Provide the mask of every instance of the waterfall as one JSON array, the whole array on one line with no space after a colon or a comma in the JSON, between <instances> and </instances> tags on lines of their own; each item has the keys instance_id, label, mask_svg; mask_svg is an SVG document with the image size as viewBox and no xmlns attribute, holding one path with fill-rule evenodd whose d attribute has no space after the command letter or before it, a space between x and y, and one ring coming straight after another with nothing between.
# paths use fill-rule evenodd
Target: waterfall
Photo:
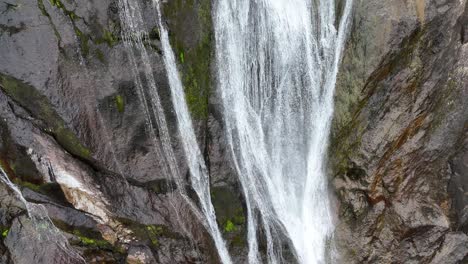
<instances>
[{"instance_id":1,"label":"waterfall","mask_svg":"<svg viewBox=\"0 0 468 264\"><path fill-rule=\"evenodd\" d=\"M145 24L142 16L141 9L137 1L131 0L119 0L119 14L122 25L122 31L121 36L128 52L128 56L130 61L130 68L133 73L139 99L142 103L148 126L148 131L155 144L154 148L159 158L166 161L162 173L176 182L178 186L183 186L178 168L176 159L171 144L171 140L169 135L169 131L153 73L149 55L144 44L144 40L148 38L148 32L145 31ZM148 93L145 92L143 84L146 80L148 87ZM159 132L159 141L157 138L155 130ZM144 74L140 76L140 67Z\"/></svg>"},{"instance_id":2,"label":"waterfall","mask_svg":"<svg viewBox=\"0 0 468 264\"><path fill-rule=\"evenodd\" d=\"M257 238L259 234L265 236L268 263L283 262L281 251L283 238L287 237L299 262L304 263L324 263L326 258L326 243L333 229L324 164L333 109L334 88L353 0L346 0L340 21L336 29L335 1L326 0L279 0L275 1L227 0L216 0L213 15L215 33L218 91L221 95L224 112L225 132L246 201L248 229L249 263L258 263L262 261ZM198 199L205 226L211 235L223 263L232 263L216 221L216 217L210 197L209 175L197 141L185 98L184 91L166 29L162 24L159 0L152 0L156 11L165 65L180 138L191 177L190 181ZM183 185L171 145L171 141L144 41L147 36L138 2L130 0L119 0L123 30L122 36L128 49L140 99L144 104L150 131L158 130L160 139L155 150L167 160L167 172L175 180L182 191ZM150 90L147 94L143 89L139 66L143 69Z\"/></svg>"},{"instance_id":3,"label":"waterfall","mask_svg":"<svg viewBox=\"0 0 468 264\"><path fill-rule=\"evenodd\" d=\"M159 1L153 0L153 5L157 12L157 18L163 51L163 59L168 77L172 101L176 115L179 134L191 177L191 184L200 201L201 213L191 202L184 191L185 185L182 180L183 178L178 169L176 159L171 144L168 128L152 71L148 53L144 45L144 41L149 34L145 31L144 23L138 2L131 0L120 0L119 4L121 20L123 24L122 36L129 53L132 68L136 82L138 94L145 107L145 113L151 135L155 139L154 130L159 130L161 144L157 144L156 151L167 160L168 167L166 172L176 183L181 194L190 205L194 213L202 219L216 246L220 258L223 263L230 264L231 260L217 224L214 208L211 202L208 171L196 138L189 112L185 99L185 95L176 64L173 52L168 38L168 34L162 23ZM140 75L138 71L138 58L143 66L146 80L149 85L149 99L145 96ZM146 106L147 99L152 103L150 107ZM156 124L152 122L151 116L155 116Z\"/></svg>"},{"instance_id":4,"label":"waterfall","mask_svg":"<svg viewBox=\"0 0 468 264\"><path fill-rule=\"evenodd\" d=\"M177 68L175 57L168 38L168 33L162 23L159 2L158 0L152 0L157 10L160 35L163 51L163 55L171 91L171 96L177 119L179 133L187 161L191 177L190 179L192 187L197 194L202 212L205 218L205 224L214 241L219 256L222 263L229 264L231 260L217 223L214 208L211 202L210 189L210 184L208 172L205 162L197 141L192 122L186 101L183 86Z\"/></svg>"},{"instance_id":5,"label":"waterfall","mask_svg":"<svg viewBox=\"0 0 468 264\"><path fill-rule=\"evenodd\" d=\"M324 263L326 259L326 241L331 234L333 227L327 188L327 179L324 166L333 111L333 97L336 78L352 6L352 0L346 0L340 21L336 29L335 0L216 0L213 15L215 31L217 80L224 110L225 131L246 202L248 225L249 263L261 262L257 237L260 233L266 238L267 262L274 263L282 262L281 245L281 236L286 234L299 263Z\"/></svg>"}]
</instances>

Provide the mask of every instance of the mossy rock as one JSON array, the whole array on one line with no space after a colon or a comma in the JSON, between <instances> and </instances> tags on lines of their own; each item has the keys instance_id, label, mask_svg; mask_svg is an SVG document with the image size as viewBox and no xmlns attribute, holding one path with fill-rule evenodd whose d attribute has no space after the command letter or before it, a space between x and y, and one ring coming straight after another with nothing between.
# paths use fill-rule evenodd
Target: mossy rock
<instances>
[{"instance_id":1,"label":"mossy rock","mask_svg":"<svg viewBox=\"0 0 468 264\"><path fill-rule=\"evenodd\" d=\"M4 240L8 235L10 228L5 226L0 226L0 232L2 240Z\"/></svg>"},{"instance_id":2,"label":"mossy rock","mask_svg":"<svg viewBox=\"0 0 468 264\"><path fill-rule=\"evenodd\" d=\"M103 249L112 250L115 248L109 242L101 238L96 238L88 237L84 235L77 229L72 232L78 239L80 241L74 242L78 245L85 247Z\"/></svg>"},{"instance_id":3,"label":"mossy rock","mask_svg":"<svg viewBox=\"0 0 468 264\"><path fill-rule=\"evenodd\" d=\"M211 4L209 0L174 0L164 4L163 9L164 16L168 21L170 40L174 52L179 59L181 73L181 77L184 87L188 108L194 118L199 119L206 119L208 116L208 102L211 90L211 72L210 68L211 64L213 48L211 13ZM152 33L153 38L159 38L159 32Z\"/></svg>"},{"instance_id":4,"label":"mossy rock","mask_svg":"<svg viewBox=\"0 0 468 264\"><path fill-rule=\"evenodd\" d=\"M171 231L167 226L161 225L146 225L124 218L119 218L118 221L124 225L124 226L132 231L134 236L140 241L145 242L153 249L157 250L160 246L160 238L167 238L174 239L178 240L185 239L183 236L178 233Z\"/></svg>"},{"instance_id":5,"label":"mossy rock","mask_svg":"<svg viewBox=\"0 0 468 264\"><path fill-rule=\"evenodd\" d=\"M62 204L71 206L71 205L65 196L59 184L54 182L48 183L42 183L38 184L26 181L19 178L15 178L13 181L16 185L44 195L49 197Z\"/></svg>"},{"instance_id":6,"label":"mossy rock","mask_svg":"<svg viewBox=\"0 0 468 264\"><path fill-rule=\"evenodd\" d=\"M111 31L107 29L104 29L101 37L96 39L95 43L98 44L106 43L109 47L113 47L115 45L119 42L119 37L117 36Z\"/></svg>"},{"instance_id":7,"label":"mossy rock","mask_svg":"<svg viewBox=\"0 0 468 264\"><path fill-rule=\"evenodd\" d=\"M103 51L97 48L94 52L97 59L102 63L106 63L106 60L103 52L101 52Z\"/></svg>"},{"instance_id":8,"label":"mossy rock","mask_svg":"<svg viewBox=\"0 0 468 264\"><path fill-rule=\"evenodd\" d=\"M42 129L52 135L61 146L71 154L86 160L91 159L91 151L83 145L74 133L70 129L66 127L65 123L61 117L57 113L48 99L32 86L22 81L10 76L4 74L0 74L0 87L7 95L24 108L35 118L41 120L45 125Z\"/></svg>"},{"instance_id":9,"label":"mossy rock","mask_svg":"<svg viewBox=\"0 0 468 264\"><path fill-rule=\"evenodd\" d=\"M78 26L77 20L83 20L83 18L77 15L73 10L69 10L60 0L49 0L51 6L55 7L61 10L65 16L69 18L70 22L72 25L76 36L79 41L82 56L87 57L90 53L91 47L91 43L97 44L101 44L105 43L111 48L117 44L121 40L118 36L119 34L115 32L117 30L113 30L106 28L99 28L98 32L85 33ZM51 17L48 13L44 5L44 0L38 0L38 6L41 11L43 15L48 17L50 22L54 29L56 35L57 35L59 42L62 40L55 26L52 21ZM96 55L98 59L102 62L104 61L102 51L101 54L98 50ZM85 24L88 23L84 20ZM95 35L100 37L94 37Z\"/></svg>"},{"instance_id":10,"label":"mossy rock","mask_svg":"<svg viewBox=\"0 0 468 264\"><path fill-rule=\"evenodd\" d=\"M123 113L125 109L125 105L124 98L121 94L115 96L115 102L117 109L120 113Z\"/></svg>"},{"instance_id":11,"label":"mossy rock","mask_svg":"<svg viewBox=\"0 0 468 264\"><path fill-rule=\"evenodd\" d=\"M243 206L239 197L231 188L224 186L219 187L212 187L211 194L212 201L216 212L217 220L221 230L223 231L225 239L229 242L230 246L237 247L244 247L246 243L246 220Z\"/></svg>"},{"instance_id":12,"label":"mossy rock","mask_svg":"<svg viewBox=\"0 0 468 264\"><path fill-rule=\"evenodd\" d=\"M70 244L86 248L88 250L99 250L110 251L116 254L124 254L120 245L116 244L112 244L104 239L101 234L97 230L78 226L72 226L67 223L57 219L52 219L54 225L62 231L74 235L70 240Z\"/></svg>"}]
</instances>

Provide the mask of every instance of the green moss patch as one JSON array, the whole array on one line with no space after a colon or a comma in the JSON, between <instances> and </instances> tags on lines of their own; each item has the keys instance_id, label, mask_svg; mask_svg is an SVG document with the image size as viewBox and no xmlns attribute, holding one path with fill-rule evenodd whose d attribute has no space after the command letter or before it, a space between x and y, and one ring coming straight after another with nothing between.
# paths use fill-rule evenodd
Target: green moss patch
<instances>
[{"instance_id":1,"label":"green moss patch","mask_svg":"<svg viewBox=\"0 0 468 264\"><path fill-rule=\"evenodd\" d=\"M85 58L89 53L89 48L90 50L89 43L90 37L86 34L85 34L79 29L76 26L74 27L75 33L80 42L80 46L82 54Z\"/></svg>"},{"instance_id":2,"label":"green moss patch","mask_svg":"<svg viewBox=\"0 0 468 264\"><path fill-rule=\"evenodd\" d=\"M51 5L54 6L59 7L57 8L62 8L64 7L60 0L50 0Z\"/></svg>"},{"instance_id":3,"label":"green moss patch","mask_svg":"<svg viewBox=\"0 0 468 264\"><path fill-rule=\"evenodd\" d=\"M67 223L57 219L52 219L54 225L61 230L74 236L70 240L70 244L85 248L86 248L85 253L86 256L91 255L91 257L95 253L104 251L106 252L110 252L119 256L125 254L125 250L122 246L118 244L114 245L104 239L100 233L96 230L83 227L76 226L72 226Z\"/></svg>"},{"instance_id":4,"label":"green moss patch","mask_svg":"<svg viewBox=\"0 0 468 264\"><path fill-rule=\"evenodd\" d=\"M60 43L61 39L61 37L57 29L57 28L53 22L51 17L48 13L44 5L44 4L43 0L37 0L39 10L41 11L42 15L47 17L49 21L49 22L52 27L54 31L55 36L56 36L59 43Z\"/></svg>"},{"instance_id":5,"label":"green moss patch","mask_svg":"<svg viewBox=\"0 0 468 264\"><path fill-rule=\"evenodd\" d=\"M221 230L224 232L224 236L231 246L236 247L244 247L246 243L246 221L243 207L239 197L233 190L228 187L220 186L222 187L212 187L211 196L217 217L217 220Z\"/></svg>"},{"instance_id":6,"label":"green moss patch","mask_svg":"<svg viewBox=\"0 0 468 264\"><path fill-rule=\"evenodd\" d=\"M185 62L184 56L184 53L182 52L181 51L179 55L180 61L182 64Z\"/></svg>"},{"instance_id":7,"label":"green moss patch","mask_svg":"<svg viewBox=\"0 0 468 264\"><path fill-rule=\"evenodd\" d=\"M159 247L159 242L158 237L162 235L164 232L164 230L162 226L149 225L145 227L148 233L148 236L153 246L157 247L158 245Z\"/></svg>"},{"instance_id":8,"label":"green moss patch","mask_svg":"<svg viewBox=\"0 0 468 264\"><path fill-rule=\"evenodd\" d=\"M100 44L105 43L110 47L112 47L118 43L119 39L115 34L110 31L106 29L104 29L101 37L95 40L96 44Z\"/></svg>"},{"instance_id":9,"label":"green moss patch","mask_svg":"<svg viewBox=\"0 0 468 264\"><path fill-rule=\"evenodd\" d=\"M10 227L0 226L0 232L2 239L5 239L8 235L10 229L8 228Z\"/></svg>"},{"instance_id":10,"label":"green moss patch","mask_svg":"<svg viewBox=\"0 0 468 264\"><path fill-rule=\"evenodd\" d=\"M227 220L224 226L224 231L227 232L231 232L236 231L236 227L232 221L231 220Z\"/></svg>"},{"instance_id":11,"label":"green moss patch","mask_svg":"<svg viewBox=\"0 0 468 264\"><path fill-rule=\"evenodd\" d=\"M117 220L127 228L132 230L134 236L139 240L143 242L147 242L149 246L156 250L161 244L160 238L168 238L180 240L181 239L186 239L178 233L171 231L167 226L161 225L145 225L125 218L121 218Z\"/></svg>"},{"instance_id":12,"label":"green moss patch","mask_svg":"<svg viewBox=\"0 0 468 264\"><path fill-rule=\"evenodd\" d=\"M83 234L80 230L77 229L72 232L78 239L78 241L74 243L85 247L97 248L102 249L113 250L114 248L109 242L101 238L89 237Z\"/></svg>"},{"instance_id":13,"label":"green moss patch","mask_svg":"<svg viewBox=\"0 0 468 264\"><path fill-rule=\"evenodd\" d=\"M117 110L121 113L123 113L125 109L125 105L124 98L122 95L116 95L115 98L115 104L117 108Z\"/></svg>"},{"instance_id":14,"label":"green moss patch","mask_svg":"<svg viewBox=\"0 0 468 264\"><path fill-rule=\"evenodd\" d=\"M105 63L106 62L104 54L100 49L96 49L95 51L95 55L98 60L102 63Z\"/></svg>"}]
</instances>

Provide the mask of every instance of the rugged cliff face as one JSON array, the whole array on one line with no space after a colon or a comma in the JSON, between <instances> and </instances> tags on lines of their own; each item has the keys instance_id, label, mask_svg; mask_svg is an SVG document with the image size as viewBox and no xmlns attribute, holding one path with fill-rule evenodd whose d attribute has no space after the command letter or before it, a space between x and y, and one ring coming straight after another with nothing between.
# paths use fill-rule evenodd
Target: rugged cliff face
<instances>
[{"instance_id":1,"label":"rugged cliff face","mask_svg":"<svg viewBox=\"0 0 468 264\"><path fill-rule=\"evenodd\" d=\"M0 165L14 183L18 185L28 202L44 205L38 211L47 212L53 222L72 244L68 248L58 247L46 240L40 241L44 230L36 227L43 223L27 220L25 207L11 189L2 183L1 226L3 236L0 249L4 263L63 263L70 250L82 254L87 262L116 262L143 263L205 262L217 255L212 251L203 228L187 208L186 204L164 175L166 160L159 150L161 143L156 130L156 137L150 137L142 101L138 98L127 50L120 36L121 24L117 1L27 1L4 1L0 3L0 117ZM148 51L171 132L176 133L165 72L162 60L155 13L151 1L141 1L148 33L144 44ZM197 76L188 75L192 82L207 87L199 78L209 79L209 59L201 66L192 56L210 55L209 50L202 54L187 50L180 53L182 64L194 65ZM197 1L187 7L191 13L170 13L171 20L183 15L195 21L209 18L209 1ZM203 144L208 104L191 103L201 128L200 137ZM191 39L186 48L205 45L210 40L209 33L197 32L193 33L204 40ZM197 100L208 97L196 87L187 92ZM178 141L174 140L173 144L177 156L181 155ZM206 31L202 23L190 27ZM179 167L184 176L185 166L182 161ZM172 2L164 6L168 8L177 8ZM75 263L83 263L81 259L73 257ZM145 65L138 65L142 72ZM147 83L142 83L147 92Z\"/></svg>"},{"instance_id":2,"label":"rugged cliff face","mask_svg":"<svg viewBox=\"0 0 468 264\"><path fill-rule=\"evenodd\" d=\"M144 102L139 98L126 46L121 39L121 25L118 0L5 0L0 3L0 166L19 188L30 205L29 210L12 189L0 180L0 226L2 237L0 251L2 263L217 263L217 257L206 231L165 174L167 162L160 150L162 143L157 131L149 131L148 122L157 117L145 117ZM468 197L468 123L468 10L464 0L432 1L416 0L398 1L355 1L353 22L338 80L336 95L336 106L329 160L332 185L336 192L339 223L336 233L337 245L343 255L343 263L455 263L467 260L468 246ZM245 220L241 194L225 149L219 101L213 87L213 41L210 0L170 0L162 4L163 18L170 31L171 44L177 57L189 107L196 125L198 138L210 169L213 201L220 225L237 262L242 263L245 247ZM148 35L144 37L144 45L148 52L182 175L188 175L177 133L161 51L155 11L151 1L140 1ZM145 65L136 65L142 76ZM142 86L147 93L148 84L143 81Z\"/></svg>"},{"instance_id":3,"label":"rugged cliff face","mask_svg":"<svg viewBox=\"0 0 468 264\"><path fill-rule=\"evenodd\" d=\"M336 233L347 263L465 263L468 250L466 183L468 179L467 163L468 79L468 46L466 42L467 14L466 1L356 1L353 25L341 69L336 95L336 108L330 153L330 162L333 173L333 183L339 203L340 224Z\"/></svg>"}]
</instances>

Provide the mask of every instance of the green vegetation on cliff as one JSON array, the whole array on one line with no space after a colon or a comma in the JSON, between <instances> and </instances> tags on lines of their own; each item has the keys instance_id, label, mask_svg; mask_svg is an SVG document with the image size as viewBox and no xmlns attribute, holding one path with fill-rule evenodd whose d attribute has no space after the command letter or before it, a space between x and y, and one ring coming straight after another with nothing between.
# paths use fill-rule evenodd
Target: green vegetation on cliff
<instances>
[{"instance_id":1,"label":"green vegetation on cliff","mask_svg":"<svg viewBox=\"0 0 468 264\"><path fill-rule=\"evenodd\" d=\"M220 227L224 234L225 239L228 241L230 246L237 247L244 247L246 244L246 227L245 214L240 199L234 191L227 187L213 187L211 191L211 196L214 208L217 216L217 220Z\"/></svg>"},{"instance_id":2,"label":"green vegetation on cliff","mask_svg":"<svg viewBox=\"0 0 468 264\"><path fill-rule=\"evenodd\" d=\"M161 245L161 239L165 238L172 239L180 240L185 239L183 236L178 233L172 231L168 226L160 225L151 225L153 224L146 225L139 223L129 219L123 218L119 218L118 221L123 224L126 228L132 231L132 235L136 237L140 241L147 242L154 249L158 249Z\"/></svg>"},{"instance_id":3,"label":"green vegetation on cliff","mask_svg":"<svg viewBox=\"0 0 468 264\"><path fill-rule=\"evenodd\" d=\"M2 239L5 239L7 236L9 232L9 228L7 227L0 226L0 231Z\"/></svg>"},{"instance_id":4,"label":"green vegetation on cliff","mask_svg":"<svg viewBox=\"0 0 468 264\"><path fill-rule=\"evenodd\" d=\"M185 91L187 103L190 111L195 118L200 119L205 119L208 115L208 101L211 89L210 67L212 48L212 38L211 7L210 0L175 0L163 5L164 16L168 21L170 36L170 41L175 53L179 57L181 76Z\"/></svg>"},{"instance_id":5,"label":"green vegetation on cliff","mask_svg":"<svg viewBox=\"0 0 468 264\"><path fill-rule=\"evenodd\" d=\"M117 109L120 113L123 113L125 109L125 105L124 98L122 95L116 95L115 98L115 102Z\"/></svg>"}]
</instances>

